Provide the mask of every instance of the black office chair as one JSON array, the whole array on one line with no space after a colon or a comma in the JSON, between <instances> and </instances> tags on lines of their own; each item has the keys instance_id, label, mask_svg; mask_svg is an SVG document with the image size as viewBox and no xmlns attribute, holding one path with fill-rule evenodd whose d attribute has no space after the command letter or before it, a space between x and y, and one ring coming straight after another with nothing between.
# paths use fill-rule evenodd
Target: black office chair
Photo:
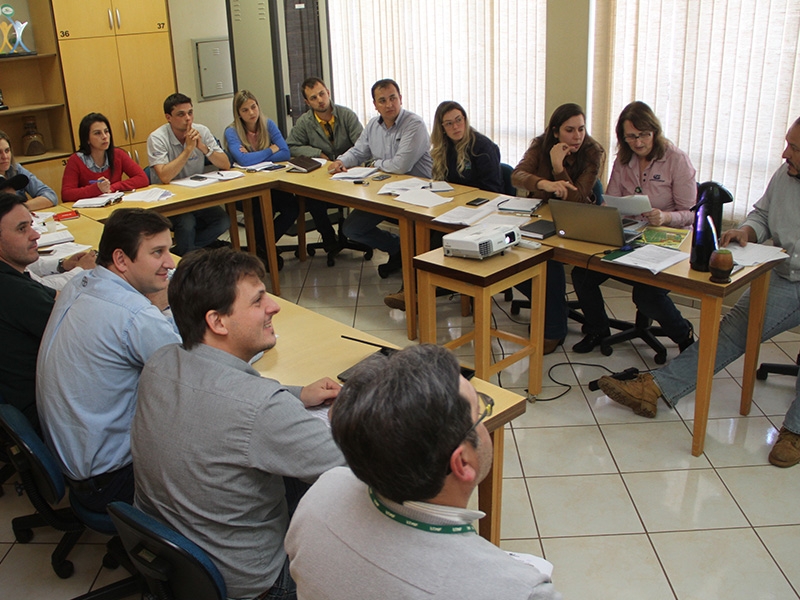
<instances>
[{"instance_id":1,"label":"black office chair","mask_svg":"<svg viewBox=\"0 0 800 600\"><path fill-rule=\"evenodd\" d=\"M794 364L762 363L757 370L756 377L759 380L766 380L769 374L776 374L797 377L800 370L800 353L799 353Z\"/></svg>"},{"instance_id":2,"label":"black office chair","mask_svg":"<svg viewBox=\"0 0 800 600\"><path fill-rule=\"evenodd\" d=\"M227 596L225 583L217 568L205 552L195 544L174 530L132 506L121 502L114 502L108 505L108 511L126 550L137 571L143 576L151 593L158 599L171 600L224 600Z\"/></svg>"},{"instance_id":3,"label":"black office chair","mask_svg":"<svg viewBox=\"0 0 800 600\"><path fill-rule=\"evenodd\" d=\"M48 525L64 533L56 548L51 555L51 565L57 576L63 579L70 577L74 571L74 564L66 558L88 527L112 536L116 531L108 515L92 512L79 505L70 496L71 508L54 508L64 497L66 490L65 480L54 457L23 414L15 407L8 404L0 404L0 427L3 431L7 453L18 473L24 489L37 512L31 515L13 518L12 529L16 540L20 543L29 543L33 538L33 528ZM98 599L110 600L125 597L137 592L142 587L138 580L131 577L81 597L83 600ZM114 569L121 564L130 565L117 537L107 543L107 553L103 559L103 566Z\"/></svg>"}]
</instances>

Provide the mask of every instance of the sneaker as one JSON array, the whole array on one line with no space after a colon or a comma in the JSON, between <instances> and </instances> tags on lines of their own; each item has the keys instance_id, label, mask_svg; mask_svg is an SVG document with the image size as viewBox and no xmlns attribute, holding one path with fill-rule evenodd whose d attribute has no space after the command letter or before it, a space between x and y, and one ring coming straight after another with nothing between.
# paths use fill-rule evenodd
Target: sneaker
<instances>
[{"instance_id":1,"label":"sneaker","mask_svg":"<svg viewBox=\"0 0 800 600\"><path fill-rule=\"evenodd\" d=\"M778 438L769 455L769 462L774 465L783 468L790 467L800 462L800 435L786 429L785 427L781 427Z\"/></svg>"},{"instance_id":2,"label":"sneaker","mask_svg":"<svg viewBox=\"0 0 800 600\"><path fill-rule=\"evenodd\" d=\"M610 331L607 331L602 334L594 334L590 333L584 336L584 338L571 347L573 352L580 353L590 353L595 347L599 346L604 338L610 336Z\"/></svg>"},{"instance_id":3,"label":"sneaker","mask_svg":"<svg viewBox=\"0 0 800 600\"><path fill-rule=\"evenodd\" d=\"M654 418L657 413L657 401L661 395L661 391L650 373L641 373L635 379L619 380L609 376L601 377L598 381L599 388L614 401L632 409L635 414L649 418Z\"/></svg>"},{"instance_id":4,"label":"sneaker","mask_svg":"<svg viewBox=\"0 0 800 600\"><path fill-rule=\"evenodd\" d=\"M390 255L387 262L378 266L379 276L384 279L395 272L401 270L402 266L402 259L401 252L397 252L397 253Z\"/></svg>"}]
</instances>

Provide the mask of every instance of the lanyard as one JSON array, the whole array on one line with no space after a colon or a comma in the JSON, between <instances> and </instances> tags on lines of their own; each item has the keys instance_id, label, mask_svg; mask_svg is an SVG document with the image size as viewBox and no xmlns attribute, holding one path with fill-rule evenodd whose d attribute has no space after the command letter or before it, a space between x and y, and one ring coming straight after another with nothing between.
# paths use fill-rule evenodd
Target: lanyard
<instances>
[{"instance_id":1,"label":"lanyard","mask_svg":"<svg viewBox=\"0 0 800 600\"><path fill-rule=\"evenodd\" d=\"M435 533L452 534L477 533L471 524L455 525L435 525L415 520L398 514L381 502L370 486L368 489L370 498L375 507L386 516L399 523L424 531Z\"/></svg>"}]
</instances>

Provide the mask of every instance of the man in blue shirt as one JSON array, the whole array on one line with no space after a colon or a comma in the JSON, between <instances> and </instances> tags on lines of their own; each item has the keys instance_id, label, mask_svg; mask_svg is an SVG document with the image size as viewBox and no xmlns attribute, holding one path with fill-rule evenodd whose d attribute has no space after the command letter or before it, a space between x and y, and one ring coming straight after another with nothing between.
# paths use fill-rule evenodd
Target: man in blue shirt
<instances>
[{"instance_id":1,"label":"man in blue shirt","mask_svg":"<svg viewBox=\"0 0 800 600\"><path fill-rule=\"evenodd\" d=\"M145 362L157 350L167 344L181 342L174 323L164 315L169 271L175 266L169 251L171 240L168 220L157 212L141 209L118 209L107 220L100 243L96 269L73 278L59 295L42 339L37 364L36 398L45 440L58 459L61 467L78 499L90 510L103 511L107 503L118 499L132 503L134 490L130 438L130 428L135 408L139 377Z\"/></svg>"},{"instance_id":2,"label":"man in blue shirt","mask_svg":"<svg viewBox=\"0 0 800 600\"><path fill-rule=\"evenodd\" d=\"M402 108L402 97L397 83L390 79L382 79L372 86L373 104L379 115L369 122L354 146L330 165L329 172L335 173L344 171L359 164L371 161L374 166L387 173L406 174L430 179L432 174L432 159L429 152L430 138L426 127L421 117ZM379 267L380 277L385 278L402 268L399 237L378 227L385 217L355 209L343 225L344 234L349 238L373 248L377 248L390 254L388 262Z\"/></svg>"}]
</instances>

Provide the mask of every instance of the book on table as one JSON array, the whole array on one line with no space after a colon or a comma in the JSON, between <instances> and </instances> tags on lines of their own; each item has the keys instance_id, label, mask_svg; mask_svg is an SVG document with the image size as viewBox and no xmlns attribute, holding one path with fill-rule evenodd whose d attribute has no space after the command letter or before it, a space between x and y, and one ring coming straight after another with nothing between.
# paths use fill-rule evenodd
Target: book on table
<instances>
[{"instance_id":1,"label":"book on table","mask_svg":"<svg viewBox=\"0 0 800 600\"><path fill-rule=\"evenodd\" d=\"M310 157L300 156L296 156L289 159L289 163L291 166L291 171L306 173L313 171L321 167L321 163Z\"/></svg>"}]
</instances>

